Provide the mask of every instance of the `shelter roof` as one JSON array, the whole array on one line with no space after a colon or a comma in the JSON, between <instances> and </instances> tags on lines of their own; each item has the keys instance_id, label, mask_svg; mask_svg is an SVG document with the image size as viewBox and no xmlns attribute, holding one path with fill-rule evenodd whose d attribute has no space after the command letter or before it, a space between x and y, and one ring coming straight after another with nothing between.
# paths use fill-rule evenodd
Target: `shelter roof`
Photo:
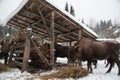
<instances>
[{"instance_id":1,"label":"shelter roof","mask_svg":"<svg viewBox=\"0 0 120 80\"><path fill-rule=\"evenodd\" d=\"M81 35L85 37L93 38L97 38L98 37L96 33L89 28L84 24L82 23L74 17L64 10L61 9L54 4L49 0L28 0L26 4L20 8L17 9L20 9L9 21L7 24L14 27L21 29L28 28L26 27L31 27L34 35L35 35L42 38L47 38L49 41L48 34L49 28L51 25L52 20L51 19L51 13L54 12L54 34L57 35L58 35L58 42L74 41L78 40L79 29L80 31L81 29ZM26 3L26 0L25 1ZM37 1L39 2L36 2Z\"/></svg>"}]
</instances>

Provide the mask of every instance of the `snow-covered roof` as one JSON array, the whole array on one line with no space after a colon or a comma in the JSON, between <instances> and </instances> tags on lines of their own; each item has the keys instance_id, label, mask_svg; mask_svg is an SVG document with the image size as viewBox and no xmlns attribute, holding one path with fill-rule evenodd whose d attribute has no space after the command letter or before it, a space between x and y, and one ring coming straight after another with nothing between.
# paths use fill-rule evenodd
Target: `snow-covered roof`
<instances>
[{"instance_id":1,"label":"snow-covered roof","mask_svg":"<svg viewBox=\"0 0 120 80\"><path fill-rule=\"evenodd\" d=\"M104 38L100 38L95 40L102 41L104 41L107 42L105 41L109 42L120 43L120 39L119 38L115 39L110 39Z\"/></svg>"},{"instance_id":2,"label":"snow-covered roof","mask_svg":"<svg viewBox=\"0 0 120 80\"><path fill-rule=\"evenodd\" d=\"M0 17L0 24L1 26L5 26L10 19L23 8L23 6L29 1L27 0L21 0L21 3L20 0L19 1L13 0L2 0L2 2L0 4L1 5L0 8L0 15L3 17ZM16 3L17 4L10 4L12 3ZM19 3L17 3L17 2L18 2Z\"/></svg>"},{"instance_id":3,"label":"snow-covered roof","mask_svg":"<svg viewBox=\"0 0 120 80\"><path fill-rule=\"evenodd\" d=\"M99 38L95 40L102 41L115 41L115 39L111 39L103 38Z\"/></svg>"},{"instance_id":4,"label":"snow-covered roof","mask_svg":"<svg viewBox=\"0 0 120 80\"><path fill-rule=\"evenodd\" d=\"M71 18L72 19L82 27L86 30L91 33L97 37L99 36L92 30L87 26L80 21L76 18L71 15L71 14L64 10L59 7L50 0L45 0L55 7L65 14L67 16Z\"/></svg>"},{"instance_id":5,"label":"snow-covered roof","mask_svg":"<svg viewBox=\"0 0 120 80\"><path fill-rule=\"evenodd\" d=\"M80 27L77 29L82 28L84 32L84 34L89 35L89 37L92 36L90 37L96 38L99 36L92 30L84 24L82 23L77 19L71 15L69 14L71 13L69 13L64 10L60 8L50 0L44 0L42 1L52 6L57 9L57 10L63 14L64 14L64 17L68 16L66 17L71 20L73 23L79 25L76 27ZM22 0L22 1L16 9L9 14L9 17L8 15L3 24L9 23L11 21L9 20L15 17L13 16L17 16L15 15L21 11L19 10L22 10L25 5L26 4L27 6L26 2L27 3L32 0ZM65 35L64 37L66 38ZM56 12L57 12L57 11L56 10ZM34 14L34 13L33 12L33 14ZM8 23L8 21L9 21L9 22ZM71 27L71 29L72 29L72 28ZM74 27L74 29L75 29L75 28ZM70 31L71 31L71 30L70 29ZM63 30L63 32L64 32L64 31ZM73 39L74 39L74 38L73 37Z\"/></svg>"}]
</instances>

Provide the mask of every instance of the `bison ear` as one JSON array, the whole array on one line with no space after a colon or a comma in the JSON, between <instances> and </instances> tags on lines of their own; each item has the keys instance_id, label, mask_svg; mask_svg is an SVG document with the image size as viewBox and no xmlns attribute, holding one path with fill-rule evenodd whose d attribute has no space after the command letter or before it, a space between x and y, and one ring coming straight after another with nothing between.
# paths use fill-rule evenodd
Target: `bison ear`
<instances>
[{"instance_id":1,"label":"bison ear","mask_svg":"<svg viewBox=\"0 0 120 80\"><path fill-rule=\"evenodd\" d=\"M76 46L75 51L78 51L79 47L77 47Z\"/></svg>"}]
</instances>

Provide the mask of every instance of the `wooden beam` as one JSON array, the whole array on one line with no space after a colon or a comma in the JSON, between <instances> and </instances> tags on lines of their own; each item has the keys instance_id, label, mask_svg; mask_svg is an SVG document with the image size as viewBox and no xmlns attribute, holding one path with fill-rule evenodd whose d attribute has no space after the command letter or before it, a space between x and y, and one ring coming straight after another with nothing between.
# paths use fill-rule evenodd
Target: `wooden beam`
<instances>
[{"instance_id":1,"label":"wooden beam","mask_svg":"<svg viewBox=\"0 0 120 80\"><path fill-rule=\"evenodd\" d=\"M83 27L80 27L80 25L70 18L61 11L51 5L53 6L45 1L41 1L39 0L39 1L41 4L49 8L49 9L53 10L54 8L56 9L55 12L56 13L62 17L73 25L79 28L79 29L82 29ZM47 4L49 4L48 6ZM47 3L47 4L46 3ZM49 5L50 5L50 6ZM66 18L67 17L67 18Z\"/></svg>"},{"instance_id":2,"label":"wooden beam","mask_svg":"<svg viewBox=\"0 0 120 80\"><path fill-rule=\"evenodd\" d=\"M47 29L48 33L49 31L48 26L47 27L46 20L50 22L50 20L46 19L45 18L47 15L44 17L42 18L44 19L42 19L44 23L44 25ZM39 15L32 12L28 10L26 10L33 14L37 16L39 16ZM71 31L69 30L68 29L63 27L62 25L61 28L63 28L68 31ZM54 24L58 26L59 25L60 28L60 25L58 24L56 23ZM40 15L42 15L43 16L41 12L39 9L40 13ZM48 13L49 16L50 13ZM61 32L63 33L62 30ZM56 28L56 27L55 26L55 28ZM60 31L60 30L59 29L59 31ZM73 33L74 33L74 32L73 31ZM51 33L49 33L49 34L50 34ZM69 34L69 36L70 36L70 35ZM71 37L72 37L72 36L71 35ZM74 36L74 38L75 38L75 37Z\"/></svg>"},{"instance_id":3,"label":"wooden beam","mask_svg":"<svg viewBox=\"0 0 120 80\"><path fill-rule=\"evenodd\" d=\"M22 24L26 25L27 26L31 24L31 23L22 19L15 17L11 19Z\"/></svg>"},{"instance_id":4,"label":"wooden beam","mask_svg":"<svg viewBox=\"0 0 120 80\"><path fill-rule=\"evenodd\" d=\"M33 32L42 36L48 37L48 36L40 32L33 29Z\"/></svg>"},{"instance_id":5,"label":"wooden beam","mask_svg":"<svg viewBox=\"0 0 120 80\"><path fill-rule=\"evenodd\" d=\"M69 44L70 48L72 45L72 41L70 41Z\"/></svg>"},{"instance_id":6,"label":"wooden beam","mask_svg":"<svg viewBox=\"0 0 120 80\"><path fill-rule=\"evenodd\" d=\"M27 27L21 24L15 23L14 21L10 21L8 24L16 25L13 27L17 27L21 29L23 29Z\"/></svg>"},{"instance_id":7,"label":"wooden beam","mask_svg":"<svg viewBox=\"0 0 120 80\"><path fill-rule=\"evenodd\" d=\"M10 25L16 28L21 29L27 28L13 23L9 22L8 25ZM43 37L49 37L47 36L46 36L38 31L37 31L33 29L33 34L34 34L40 37L43 36L41 37L45 36ZM13 25L14 25L15 26L13 26Z\"/></svg>"},{"instance_id":8,"label":"wooden beam","mask_svg":"<svg viewBox=\"0 0 120 80\"><path fill-rule=\"evenodd\" d=\"M8 21L8 25L9 25L18 29L22 29L26 28L24 25L24 27L18 24L19 23L15 24L15 23L10 21L9 23ZM47 36L46 36L42 34L37 33L40 31L37 31L33 30L33 34L40 37L49 37Z\"/></svg>"},{"instance_id":9,"label":"wooden beam","mask_svg":"<svg viewBox=\"0 0 120 80\"><path fill-rule=\"evenodd\" d=\"M81 38L81 30L79 30L78 33L78 40L82 39Z\"/></svg>"},{"instance_id":10,"label":"wooden beam","mask_svg":"<svg viewBox=\"0 0 120 80\"><path fill-rule=\"evenodd\" d=\"M78 29L74 29L76 30L71 30L67 32L61 33L63 34L57 34L60 35L66 35L76 32L74 31L78 31Z\"/></svg>"},{"instance_id":11,"label":"wooden beam","mask_svg":"<svg viewBox=\"0 0 120 80\"><path fill-rule=\"evenodd\" d=\"M35 22L35 20L33 20L33 19L23 15L23 14L22 14L19 13L15 15L20 18L25 20L26 19L30 21L31 22Z\"/></svg>"},{"instance_id":12,"label":"wooden beam","mask_svg":"<svg viewBox=\"0 0 120 80\"><path fill-rule=\"evenodd\" d=\"M32 26L36 24L42 20L39 20L35 22L30 25Z\"/></svg>"},{"instance_id":13,"label":"wooden beam","mask_svg":"<svg viewBox=\"0 0 120 80\"><path fill-rule=\"evenodd\" d=\"M51 32L50 45L50 52L51 56L52 68L54 68L54 12L52 12L51 15L51 22L52 20L51 25L51 31L50 34Z\"/></svg>"},{"instance_id":14,"label":"wooden beam","mask_svg":"<svg viewBox=\"0 0 120 80\"><path fill-rule=\"evenodd\" d=\"M25 21L21 19L20 20L26 23L27 24L29 25L26 25L17 21L13 20L14 21L17 23L21 24L25 26L31 25L31 27L35 29L39 32L41 32L45 34L47 34L44 29L41 29L43 28L36 26L38 27L32 25L36 23L36 22L32 24ZM41 20L36 21L39 22ZM19 18L17 19L19 20Z\"/></svg>"},{"instance_id":15,"label":"wooden beam","mask_svg":"<svg viewBox=\"0 0 120 80\"><path fill-rule=\"evenodd\" d=\"M28 12L29 13L34 15L39 18L42 18L40 17L41 16L33 12L28 9L23 9L23 10ZM23 15L19 14L21 16L33 21L33 19ZM43 17L48 17L51 13L53 11L51 11L47 13L48 14ZM41 21L43 19L39 20ZM34 22L36 22L35 19ZM42 16L43 16L43 15L42 14Z\"/></svg>"},{"instance_id":16,"label":"wooden beam","mask_svg":"<svg viewBox=\"0 0 120 80\"><path fill-rule=\"evenodd\" d=\"M11 19L11 21L15 21L13 22L24 25L25 27L29 26L29 24L25 24L21 22L14 19Z\"/></svg>"},{"instance_id":17,"label":"wooden beam","mask_svg":"<svg viewBox=\"0 0 120 80\"><path fill-rule=\"evenodd\" d=\"M50 29L49 27L48 27L44 17L39 7L39 0L35 0L38 11L42 18L43 22L45 26L49 36L50 36L49 28Z\"/></svg>"},{"instance_id":18,"label":"wooden beam","mask_svg":"<svg viewBox=\"0 0 120 80\"><path fill-rule=\"evenodd\" d=\"M62 26L56 23L54 24L66 30L69 32L70 30L66 28L65 28ZM29 11L31 13L35 15L40 16L38 14L33 13L33 12ZM57 29L57 27L55 27L57 30L60 31L61 33L63 33L60 29L60 28ZM44 21L49 21L50 22L50 20L46 19L45 18L47 15L44 17L45 20ZM46 22L43 23L46 24ZM46 27L46 25L44 25ZM76 35L77 33L75 33ZM49 13L48 13L49 14ZM43 16L43 15L42 15ZM43 26L43 25L42 26ZM48 27L48 26L47 26ZM59 30L58 29L59 29ZM47 30L48 31L48 30ZM74 32L73 33L74 33Z\"/></svg>"},{"instance_id":19,"label":"wooden beam","mask_svg":"<svg viewBox=\"0 0 120 80\"><path fill-rule=\"evenodd\" d=\"M57 9L57 8L50 4L46 1L37 0L41 3L41 4L47 7L52 10L55 9L55 13L56 13L62 17L69 22L75 26L81 29L83 27L79 27L78 24L76 24L75 20L73 23L73 20L66 15L61 11ZM47 6L47 4L48 4L48 5ZM66 17L67 17L67 18L66 19ZM72 21L71 22L71 20L72 20Z\"/></svg>"},{"instance_id":20,"label":"wooden beam","mask_svg":"<svg viewBox=\"0 0 120 80\"><path fill-rule=\"evenodd\" d=\"M30 52L30 42L31 30L29 28L26 33L26 37L25 46L23 59L22 72L27 71L28 67L28 63Z\"/></svg>"},{"instance_id":21,"label":"wooden beam","mask_svg":"<svg viewBox=\"0 0 120 80\"><path fill-rule=\"evenodd\" d=\"M33 32L32 34L38 37L43 38L44 36L37 34Z\"/></svg>"},{"instance_id":22,"label":"wooden beam","mask_svg":"<svg viewBox=\"0 0 120 80\"><path fill-rule=\"evenodd\" d=\"M27 20L25 20L15 16L13 19L15 19L19 21L26 22L28 24L33 24Z\"/></svg>"},{"instance_id":23,"label":"wooden beam","mask_svg":"<svg viewBox=\"0 0 120 80\"><path fill-rule=\"evenodd\" d=\"M33 44L37 51L36 51L39 56L44 63L47 64L47 65L50 69L51 67L48 61L44 55L42 54L41 50L37 47L36 43L32 40L31 40Z\"/></svg>"},{"instance_id":24,"label":"wooden beam","mask_svg":"<svg viewBox=\"0 0 120 80\"><path fill-rule=\"evenodd\" d=\"M60 28L63 29L69 31L67 32L71 31L65 28L63 27L65 26L62 26L56 23L53 24L56 26L56 27L54 28L58 30L59 28L59 32L60 30L62 34L63 33L65 32L61 31ZM72 35L67 35L69 36L73 38L73 39L77 39L77 38L70 36ZM50 22L50 20L46 19L46 21ZM58 27L59 27L58 29L57 27ZM77 35L77 34L76 33L76 35ZM67 38L67 37L66 36L66 38Z\"/></svg>"},{"instance_id":25,"label":"wooden beam","mask_svg":"<svg viewBox=\"0 0 120 80\"><path fill-rule=\"evenodd\" d=\"M36 27L31 26L33 28L33 31L37 32L37 33L41 33L42 36L43 34L48 34L42 31L44 31ZM23 26L29 26L22 23L16 21L18 21L12 20L14 22L17 24L18 23L18 24L22 24ZM31 24L28 23L29 25ZM34 30L34 29L36 29ZM26 23L27 23L27 22ZM19 26L19 25L18 25ZM24 28L25 28L25 27ZM36 30L36 31L35 30ZM42 32L42 33L41 32ZM43 34L42 34L43 33Z\"/></svg>"},{"instance_id":26,"label":"wooden beam","mask_svg":"<svg viewBox=\"0 0 120 80\"><path fill-rule=\"evenodd\" d=\"M35 29L35 30L44 34L48 34L46 33L48 32L43 29L37 26L31 26L31 28Z\"/></svg>"},{"instance_id":27,"label":"wooden beam","mask_svg":"<svg viewBox=\"0 0 120 80\"><path fill-rule=\"evenodd\" d=\"M7 25L11 26L18 29L22 29L23 28L19 27L16 25L12 23L8 23Z\"/></svg>"},{"instance_id":28,"label":"wooden beam","mask_svg":"<svg viewBox=\"0 0 120 80\"><path fill-rule=\"evenodd\" d=\"M44 37L44 38L49 36L45 36L46 35L40 34L38 33L39 31L38 32L33 29L33 32L36 35L40 37ZM17 22L18 25L15 24L10 22L8 24L10 25L15 25L14 27L18 28L19 30L21 27L23 29L27 27L23 27L19 25ZM58 38L63 41L66 39L64 36L63 38ZM44 26L44 25L41 25L41 26ZM64 38L64 39L63 39Z\"/></svg>"},{"instance_id":29,"label":"wooden beam","mask_svg":"<svg viewBox=\"0 0 120 80\"><path fill-rule=\"evenodd\" d=\"M23 11L25 11L39 18L40 20L41 16L35 13L30 11L30 10L25 8L25 10L23 7ZM23 15L22 14L22 16L23 16ZM27 16L26 15L26 17L27 17Z\"/></svg>"}]
</instances>

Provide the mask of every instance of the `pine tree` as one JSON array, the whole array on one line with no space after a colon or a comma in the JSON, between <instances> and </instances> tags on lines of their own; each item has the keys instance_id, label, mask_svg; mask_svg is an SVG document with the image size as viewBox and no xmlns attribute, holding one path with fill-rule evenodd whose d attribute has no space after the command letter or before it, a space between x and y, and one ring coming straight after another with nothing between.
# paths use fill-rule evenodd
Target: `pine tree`
<instances>
[{"instance_id":1,"label":"pine tree","mask_svg":"<svg viewBox=\"0 0 120 80\"><path fill-rule=\"evenodd\" d=\"M4 27L0 26L0 38L4 37L3 36L3 28Z\"/></svg>"},{"instance_id":2,"label":"pine tree","mask_svg":"<svg viewBox=\"0 0 120 80\"><path fill-rule=\"evenodd\" d=\"M111 18L108 22L108 26L113 26L112 23Z\"/></svg>"},{"instance_id":3,"label":"pine tree","mask_svg":"<svg viewBox=\"0 0 120 80\"><path fill-rule=\"evenodd\" d=\"M70 14L73 16L75 16L75 11L72 5L70 7Z\"/></svg>"},{"instance_id":4,"label":"pine tree","mask_svg":"<svg viewBox=\"0 0 120 80\"><path fill-rule=\"evenodd\" d=\"M68 3L69 2L66 2L65 9L68 13L69 12Z\"/></svg>"},{"instance_id":5,"label":"pine tree","mask_svg":"<svg viewBox=\"0 0 120 80\"><path fill-rule=\"evenodd\" d=\"M82 19L82 23L85 24L83 17Z\"/></svg>"}]
</instances>

